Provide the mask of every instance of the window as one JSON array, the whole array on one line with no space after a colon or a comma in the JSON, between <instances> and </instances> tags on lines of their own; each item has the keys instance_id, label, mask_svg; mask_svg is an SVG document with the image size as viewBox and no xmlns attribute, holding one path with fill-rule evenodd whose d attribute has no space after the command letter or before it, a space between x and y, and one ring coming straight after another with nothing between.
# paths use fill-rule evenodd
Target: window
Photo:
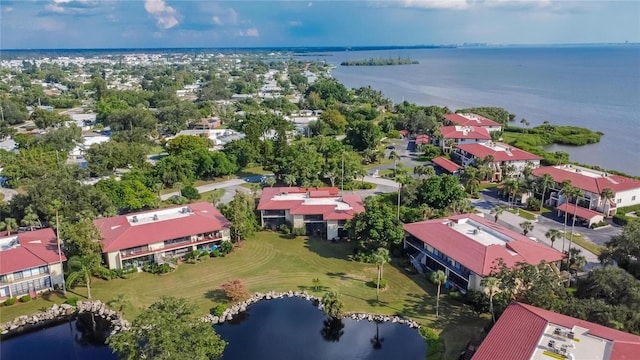
<instances>
[{"instance_id":1,"label":"window","mask_svg":"<svg viewBox=\"0 0 640 360\"><path fill-rule=\"evenodd\" d=\"M636 196L634 196L636 195L632 196L631 200L634 201L636 200Z\"/></svg>"},{"instance_id":2,"label":"window","mask_svg":"<svg viewBox=\"0 0 640 360\"><path fill-rule=\"evenodd\" d=\"M618 199L617 198L616 203L620 204L622 201L622 199Z\"/></svg>"}]
</instances>

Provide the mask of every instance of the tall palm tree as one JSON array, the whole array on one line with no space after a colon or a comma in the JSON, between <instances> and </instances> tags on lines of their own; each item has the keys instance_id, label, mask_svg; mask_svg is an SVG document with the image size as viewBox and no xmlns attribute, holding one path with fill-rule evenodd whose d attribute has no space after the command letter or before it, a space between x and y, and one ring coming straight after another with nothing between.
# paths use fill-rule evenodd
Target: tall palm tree
<instances>
[{"instance_id":1,"label":"tall palm tree","mask_svg":"<svg viewBox=\"0 0 640 360\"><path fill-rule=\"evenodd\" d=\"M602 202L603 206L603 210L604 212L604 207L606 202L609 202L609 204L612 205L615 198L615 193L609 188L604 188L600 194L600 199ZM605 214L608 218L609 214L610 210L611 206L610 205L609 212Z\"/></svg>"},{"instance_id":2,"label":"tall palm tree","mask_svg":"<svg viewBox=\"0 0 640 360\"><path fill-rule=\"evenodd\" d=\"M129 305L129 301L123 293L120 293L113 299L106 303L108 305L116 310L119 316L119 317L123 318L124 312L125 307Z\"/></svg>"},{"instance_id":3,"label":"tall palm tree","mask_svg":"<svg viewBox=\"0 0 640 360\"><path fill-rule=\"evenodd\" d=\"M495 207L491 210L490 214L493 214L494 216L494 222L498 223L496 222L500 219L499 218L506 209L504 206L500 205L500 206Z\"/></svg>"},{"instance_id":4,"label":"tall palm tree","mask_svg":"<svg viewBox=\"0 0 640 360\"><path fill-rule=\"evenodd\" d=\"M88 254L90 255L79 256L75 256L68 260L68 266L71 271L67 278L67 285L70 286L79 281L83 280L87 288L87 298L91 301L91 288L90 290L91 279L94 274L98 274L106 270L102 267L99 255L95 254Z\"/></svg>"},{"instance_id":5,"label":"tall palm tree","mask_svg":"<svg viewBox=\"0 0 640 360\"><path fill-rule=\"evenodd\" d=\"M343 304L339 297L338 293L334 291L329 291L324 294L320 302L322 304L324 313L334 318L339 317L342 311Z\"/></svg>"},{"instance_id":6,"label":"tall palm tree","mask_svg":"<svg viewBox=\"0 0 640 360\"><path fill-rule=\"evenodd\" d=\"M380 282L382 278L383 274L383 268L384 264L390 262L389 250L381 247L376 250L372 255L372 262L377 265L378 269L377 278L376 295L379 300L379 292Z\"/></svg>"},{"instance_id":7,"label":"tall palm tree","mask_svg":"<svg viewBox=\"0 0 640 360\"><path fill-rule=\"evenodd\" d=\"M584 193L581 189L574 187L571 190L570 194L567 194L568 197L569 195L573 198L575 202L574 206L574 210L571 230L569 242L569 251L571 250L576 219L577 218L576 214L578 205L579 198L584 195ZM571 259L571 251L569 254L569 262Z\"/></svg>"},{"instance_id":8,"label":"tall palm tree","mask_svg":"<svg viewBox=\"0 0 640 360\"><path fill-rule=\"evenodd\" d=\"M31 231L33 231L35 227L39 225L40 221L38 216L36 212L30 206L26 208L26 211L21 221L21 225L25 226L30 228Z\"/></svg>"},{"instance_id":9,"label":"tall palm tree","mask_svg":"<svg viewBox=\"0 0 640 360\"><path fill-rule=\"evenodd\" d=\"M554 242L561 236L563 235L561 231L556 229L550 229L545 233L545 237L547 237L551 242L551 247L555 246L554 245Z\"/></svg>"},{"instance_id":10,"label":"tall palm tree","mask_svg":"<svg viewBox=\"0 0 640 360\"><path fill-rule=\"evenodd\" d=\"M286 176L285 174L283 181L290 187L296 184L297 180L295 175L291 174L287 174Z\"/></svg>"},{"instance_id":11,"label":"tall palm tree","mask_svg":"<svg viewBox=\"0 0 640 360\"><path fill-rule=\"evenodd\" d=\"M562 252L564 253L565 249L566 232L568 216L568 212L569 200L570 198L568 194L573 192L573 187L570 180L565 180L562 184L562 191L565 197L565 201L567 204L567 208L564 214L563 238Z\"/></svg>"},{"instance_id":12,"label":"tall palm tree","mask_svg":"<svg viewBox=\"0 0 640 360\"><path fill-rule=\"evenodd\" d=\"M500 291L499 284L500 286L500 280L495 277L490 276L482 279L481 284L484 288L485 293L489 296L490 304L490 312L492 316L493 321L495 324L495 316L493 304L493 299L496 294Z\"/></svg>"},{"instance_id":13,"label":"tall palm tree","mask_svg":"<svg viewBox=\"0 0 640 360\"><path fill-rule=\"evenodd\" d=\"M546 205L545 204L545 197L547 189L549 189L555 182L553 178L550 174L543 174L538 180L539 184L538 185L543 188L542 189L542 206Z\"/></svg>"},{"instance_id":14,"label":"tall palm tree","mask_svg":"<svg viewBox=\"0 0 640 360\"><path fill-rule=\"evenodd\" d=\"M437 285L437 292L436 313L436 319L439 315L439 300L441 289L441 285L445 283L447 280L446 274L441 270L437 270L439 271L432 272L430 278L430 279L433 283Z\"/></svg>"},{"instance_id":15,"label":"tall palm tree","mask_svg":"<svg viewBox=\"0 0 640 360\"><path fill-rule=\"evenodd\" d=\"M525 236L531 231L534 229L534 224L528 221L526 221L519 224L523 231L523 235L525 235Z\"/></svg>"},{"instance_id":16,"label":"tall palm tree","mask_svg":"<svg viewBox=\"0 0 640 360\"><path fill-rule=\"evenodd\" d=\"M14 231L18 230L18 224L15 218L6 218L4 221L4 228L7 232L8 237L10 234L11 236L12 231Z\"/></svg>"}]
</instances>

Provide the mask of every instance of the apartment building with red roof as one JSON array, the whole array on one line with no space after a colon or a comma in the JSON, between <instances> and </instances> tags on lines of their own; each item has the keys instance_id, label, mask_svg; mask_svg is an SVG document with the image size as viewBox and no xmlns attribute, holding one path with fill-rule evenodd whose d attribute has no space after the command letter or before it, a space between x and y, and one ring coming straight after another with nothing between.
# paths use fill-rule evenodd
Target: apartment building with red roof
<instances>
[{"instance_id":1,"label":"apartment building with red roof","mask_svg":"<svg viewBox=\"0 0 640 360\"><path fill-rule=\"evenodd\" d=\"M0 236L0 298L17 297L49 290L61 285L64 281L62 263L67 260L63 254L58 252L59 249L56 236L51 228L32 231Z\"/></svg>"},{"instance_id":2,"label":"apartment building with red roof","mask_svg":"<svg viewBox=\"0 0 640 360\"><path fill-rule=\"evenodd\" d=\"M463 126L457 125L455 126L444 126L439 128L441 139L435 138L433 140L433 144L442 148L444 152L448 153L459 144L483 143L490 141L491 137L489 133L485 128L474 126Z\"/></svg>"},{"instance_id":3,"label":"apartment building with red roof","mask_svg":"<svg viewBox=\"0 0 640 360\"><path fill-rule=\"evenodd\" d=\"M520 177L527 166L529 166L533 169L540 167L540 163L541 157L504 143L489 141L484 143L459 144L455 150L453 156L464 166L470 165L477 161L485 160L490 157L494 160L486 164L494 170L494 175L492 180L498 182L502 181L503 171L504 169L508 170L507 175L513 177Z\"/></svg>"},{"instance_id":4,"label":"apartment building with red roof","mask_svg":"<svg viewBox=\"0 0 640 360\"><path fill-rule=\"evenodd\" d=\"M568 202L562 191L562 182L569 180L571 185L582 190L583 194L578 201L578 206L593 211L591 212L582 212L576 215L587 222L593 222L592 212L597 212L602 216L613 216L619 207L630 206L640 204L640 180L634 179L619 175L610 174L606 172L568 164L562 165L541 167L533 171L533 175L539 177L549 174L554 182L545 200L546 205L557 208L561 213L568 209L569 214L573 214L574 206L562 205ZM614 195L613 200L605 201L601 195L604 189L610 189ZM586 215L587 220L579 215Z\"/></svg>"},{"instance_id":5,"label":"apartment building with red roof","mask_svg":"<svg viewBox=\"0 0 640 360\"><path fill-rule=\"evenodd\" d=\"M407 224L403 225L406 233L404 245L409 252L414 265L420 272L426 268L432 271L442 270L447 276L448 284L465 292L470 289L481 290L481 280L492 272L501 258L507 267L513 267L518 263L539 264L543 261L556 268L565 255L547 245L536 242L519 233L507 229L493 222L475 214L463 214L448 217Z\"/></svg>"},{"instance_id":6,"label":"apartment building with red roof","mask_svg":"<svg viewBox=\"0 0 640 360\"><path fill-rule=\"evenodd\" d=\"M468 126L472 126L485 128L489 132L498 131L502 131L502 124L495 121L479 115L471 113L456 113L452 114L446 114L443 116L445 120L449 122L453 125Z\"/></svg>"},{"instance_id":7,"label":"apartment building with red roof","mask_svg":"<svg viewBox=\"0 0 640 360\"><path fill-rule=\"evenodd\" d=\"M106 218L96 219L94 223L102 235L102 249L105 262L110 269L119 269L137 267L151 263L162 263L168 258L180 257L190 251L200 249L215 249L221 242L230 240L230 223L214 206L207 202L200 202L191 204L162 209L153 210Z\"/></svg>"},{"instance_id":8,"label":"apartment building with red roof","mask_svg":"<svg viewBox=\"0 0 640 360\"><path fill-rule=\"evenodd\" d=\"M474 354L471 360L494 360L498 359L525 360L573 359L578 360L586 359L591 360L628 360L637 359L640 353L640 336L620 331L597 324L517 302L513 302L507 308Z\"/></svg>"},{"instance_id":9,"label":"apartment building with red roof","mask_svg":"<svg viewBox=\"0 0 640 360\"><path fill-rule=\"evenodd\" d=\"M306 235L316 235L328 239L335 239L343 236L343 225L356 214L364 211L362 199L358 194L344 194L336 187L314 188L290 187L268 187L263 189L257 209L261 214L261 225L266 228L275 229L283 223L289 223L295 228L305 228Z\"/></svg>"}]
</instances>

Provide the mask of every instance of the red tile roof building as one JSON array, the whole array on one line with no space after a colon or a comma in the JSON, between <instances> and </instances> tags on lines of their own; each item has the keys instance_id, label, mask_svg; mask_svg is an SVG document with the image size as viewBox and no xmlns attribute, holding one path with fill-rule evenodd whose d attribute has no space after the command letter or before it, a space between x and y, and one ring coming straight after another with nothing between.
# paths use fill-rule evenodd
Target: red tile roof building
<instances>
[{"instance_id":1,"label":"red tile roof building","mask_svg":"<svg viewBox=\"0 0 640 360\"><path fill-rule=\"evenodd\" d=\"M436 219L403 225L407 235L405 242L405 248L413 249L412 259L415 265L420 264L431 270L441 270L446 273L449 284L465 291L469 289L480 289L480 280L489 275L502 259L507 267L513 267L518 263L539 264L543 261L550 263L556 263L564 257L562 253L546 245L534 241L519 233L507 229L475 214L463 214L446 218Z\"/></svg>"},{"instance_id":2,"label":"red tile roof building","mask_svg":"<svg viewBox=\"0 0 640 360\"><path fill-rule=\"evenodd\" d=\"M513 302L505 311L491 330L472 358L474 360L494 360L498 359L521 360L546 360L550 359L627 360L637 359L640 353L640 336L623 332L597 324L517 302Z\"/></svg>"},{"instance_id":3,"label":"red tile roof building","mask_svg":"<svg viewBox=\"0 0 640 360\"><path fill-rule=\"evenodd\" d=\"M66 261L65 255L58 252L58 246L56 236L51 228L37 230L8 235L0 236L0 298L17 297L32 293L49 290L63 282L62 262Z\"/></svg>"},{"instance_id":4,"label":"red tile roof building","mask_svg":"<svg viewBox=\"0 0 640 360\"><path fill-rule=\"evenodd\" d=\"M437 157L432 159L432 162L446 171L454 175L458 173L458 172L461 168L461 166L446 158L442 157Z\"/></svg>"},{"instance_id":5,"label":"red tile roof building","mask_svg":"<svg viewBox=\"0 0 640 360\"><path fill-rule=\"evenodd\" d=\"M579 202L579 206L605 214L610 216L614 215L618 207L630 206L640 204L640 180L634 179L619 175L610 174L603 171L594 170L574 165L567 165L550 166L538 168L533 171L534 176L541 177L545 174L549 174L553 179L555 183L550 190L546 204L553 207L561 205L567 201L562 192L562 183L567 180L571 182L571 185L582 190L584 193ZM614 199L611 201L604 201L600 195L606 187L614 193Z\"/></svg>"},{"instance_id":6,"label":"red tile roof building","mask_svg":"<svg viewBox=\"0 0 640 360\"><path fill-rule=\"evenodd\" d=\"M456 146L461 144L482 143L490 141L491 137L489 133L485 128L473 126L444 126L439 129L442 139L434 139L434 145L441 147L444 151L448 153Z\"/></svg>"},{"instance_id":7,"label":"red tile roof building","mask_svg":"<svg viewBox=\"0 0 640 360\"><path fill-rule=\"evenodd\" d=\"M350 219L357 213L364 211L364 207L360 196L355 194L341 194L340 190L334 187L318 188L283 187L268 187L263 189L257 209L261 212L261 226L276 229L279 225L287 222L295 228L305 227L307 235L318 235L327 239L334 239L342 236L342 228L345 222Z\"/></svg>"},{"instance_id":8,"label":"red tile roof building","mask_svg":"<svg viewBox=\"0 0 640 360\"><path fill-rule=\"evenodd\" d=\"M428 135L417 135L415 141L416 145L427 144L431 143L430 142L430 139Z\"/></svg>"},{"instance_id":9,"label":"red tile roof building","mask_svg":"<svg viewBox=\"0 0 640 360\"><path fill-rule=\"evenodd\" d=\"M502 125L497 122L487 118L480 115L468 113L469 114L461 113L456 113L454 114L445 114L444 119L455 125L466 126L471 126L482 127L486 129L490 132L495 131L502 131Z\"/></svg>"},{"instance_id":10,"label":"red tile roof building","mask_svg":"<svg viewBox=\"0 0 640 360\"><path fill-rule=\"evenodd\" d=\"M493 157L493 161L487 165L494 169L495 174L492 180L498 182L502 180L503 167L512 165L513 169L508 175L517 177L521 176L523 171L528 164L532 169L539 168L541 157L504 143L490 141L483 143L459 144L454 154L463 166L467 166L474 163L477 160L481 160L485 159L489 156Z\"/></svg>"},{"instance_id":11,"label":"red tile roof building","mask_svg":"<svg viewBox=\"0 0 640 360\"><path fill-rule=\"evenodd\" d=\"M107 218L97 219L94 223L102 235L103 254L108 267L112 269L120 268L137 267L153 262L162 262L165 257L179 257L192 250L213 248L222 241L230 239L229 234L230 223L212 204L205 202L201 202L169 208L153 210Z\"/></svg>"}]
</instances>

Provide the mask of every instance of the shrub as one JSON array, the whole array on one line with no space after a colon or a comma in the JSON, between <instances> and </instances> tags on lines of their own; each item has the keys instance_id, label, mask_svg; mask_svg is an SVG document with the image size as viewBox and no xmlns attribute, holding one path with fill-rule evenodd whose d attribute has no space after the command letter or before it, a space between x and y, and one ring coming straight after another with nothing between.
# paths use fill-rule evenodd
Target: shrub
<instances>
[{"instance_id":1,"label":"shrub","mask_svg":"<svg viewBox=\"0 0 640 360\"><path fill-rule=\"evenodd\" d=\"M292 234L295 236L302 236L306 235L306 229L303 227L296 227L292 229Z\"/></svg>"},{"instance_id":2,"label":"shrub","mask_svg":"<svg viewBox=\"0 0 640 360\"><path fill-rule=\"evenodd\" d=\"M225 306L222 304L218 304L210 309L210 314L218 317L222 316L225 310L226 310L226 306Z\"/></svg>"},{"instance_id":3,"label":"shrub","mask_svg":"<svg viewBox=\"0 0 640 360\"><path fill-rule=\"evenodd\" d=\"M600 222L592 224L591 227L593 229L599 228L602 227L609 225L609 223L605 221L600 221Z\"/></svg>"},{"instance_id":4,"label":"shrub","mask_svg":"<svg viewBox=\"0 0 640 360\"><path fill-rule=\"evenodd\" d=\"M234 247L232 243L229 241L223 241L219 248L220 252L221 252L224 254L228 254L232 251Z\"/></svg>"},{"instance_id":5,"label":"shrub","mask_svg":"<svg viewBox=\"0 0 640 360\"><path fill-rule=\"evenodd\" d=\"M387 137L391 139L401 139L401 135L399 131L400 130L391 130L387 133Z\"/></svg>"},{"instance_id":6,"label":"shrub","mask_svg":"<svg viewBox=\"0 0 640 360\"><path fill-rule=\"evenodd\" d=\"M64 302L67 304L74 306L76 306L76 304L79 299L76 297L70 297Z\"/></svg>"},{"instance_id":7,"label":"shrub","mask_svg":"<svg viewBox=\"0 0 640 360\"><path fill-rule=\"evenodd\" d=\"M164 274L169 272L172 271L172 267L169 264L165 263L161 265L159 265L154 263L152 264L147 264L143 266L143 270L150 273L155 274Z\"/></svg>"},{"instance_id":8,"label":"shrub","mask_svg":"<svg viewBox=\"0 0 640 360\"><path fill-rule=\"evenodd\" d=\"M182 196L189 200L195 200L200 199L201 195L200 194L196 188L190 185L188 185L181 189L181 192Z\"/></svg>"},{"instance_id":9,"label":"shrub","mask_svg":"<svg viewBox=\"0 0 640 360\"><path fill-rule=\"evenodd\" d=\"M461 301L465 300L464 299L464 296L459 292L458 291L454 291L449 293L449 297L454 300Z\"/></svg>"},{"instance_id":10,"label":"shrub","mask_svg":"<svg viewBox=\"0 0 640 360\"><path fill-rule=\"evenodd\" d=\"M389 282L385 279L380 279L379 288L382 289L386 288L388 283ZM373 282L377 284L377 277Z\"/></svg>"},{"instance_id":11,"label":"shrub","mask_svg":"<svg viewBox=\"0 0 640 360\"><path fill-rule=\"evenodd\" d=\"M286 235L287 233L288 235L291 231L291 229L289 225L285 223L283 223L278 226L278 231Z\"/></svg>"},{"instance_id":12,"label":"shrub","mask_svg":"<svg viewBox=\"0 0 640 360\"><path fill-rule=\"evenodd\" d=\"M527 199L526 208L528 210L535 211L539 211L541 207L541 200L538 199L534 197L530 197Z\"/></svg>"},{"instance_id":13,"label":"shrub","mask_svg":"<svg viewBox=\"0 0 640 360\"><path fill-rule=\"evenodd\" d=\"M444 342L436 332L432 329L425 327L421 327L419 331L420 335L424 338L427 344L427 359L442 359L444 356Z\"/></svg>"},{"instance_id":14,"label":"shrub","mask_svg":"<svg viewBox=\"0 0 640 360\"><path fill-rule=\"evenodd\" d=\"M222 255L222 253L218 250L217 249L212 251L209 254L210 257L221 257Z\"/></svg>"},{"instance_id":15,"label":"shrub","mask_svg":"<svg viewBox=\"0 0 640 360\"><path fill-rule=\"evenodd\" d=\"M230 280L224 283L221 287L225 294L228 298L235 302L246 298L250 295L246 287L242 281L238 279L234 280Z\"/></svg>"},{"instance_id":16,"label":"shrub","mask_svg":"<svg viewBox=\"0 0 640 360\"><path fill-rule=\"evenodd\" d=\"M28 295L25 295L20 298L20 302L24 303L28 302L32 300L30 295L26 294Z\"/></svg>"},{"instance_id":17,"label":"shrub","mask_svg":"<svg viewBox=\"0 0 640 360\"><path fill-rule=\"evenodd\" d=\"M18 300L15 298L9 298L5 300L4 303L5 306L10 306L14 304Z\"/></svg>"}]
</instances>

